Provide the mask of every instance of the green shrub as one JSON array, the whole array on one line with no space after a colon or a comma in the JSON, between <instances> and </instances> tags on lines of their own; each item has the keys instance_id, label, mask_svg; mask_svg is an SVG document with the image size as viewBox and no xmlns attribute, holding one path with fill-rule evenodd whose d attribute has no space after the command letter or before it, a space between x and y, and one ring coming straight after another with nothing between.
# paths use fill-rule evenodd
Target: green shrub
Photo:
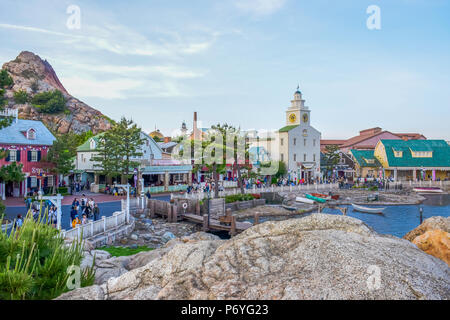
<instances>
[{"instance_id":1,"label":"green shrub","mask_svg":"<svg viewBox=\"0 0 450 320\"><path fill-rule=\"evenodd\" d=\"M20 230L14 230L9 233L5 230L0 233L0 300L33 299L33 300L52 299L67 291L67 282L72 274L67 272L71 265L79 266L83 258L81 240L73 242L71 246L66 246L58 230L45 223L45 216L36 223L29 212ZM94 280L93 266L81 272L80 283L82 287L92 285Z\"/></svg>"},{"instance_id":2,"label":"green shrub","mask_svg":"<svg viewBox=\"0 0 450 320\"><path fill-rule=\"evenodd\" d=\"M251 194L237 194L233 195L229 195L225 197L225 202L227 203L231 203L241 201L247 201L255 199L255 198L256 197Z\"/></svg>"},{"instance_id":3,"label":"green shrub","mask_svg":"<svg viewBox=\"0 0 450 320\"><path fill-rule=\"evenodd\" d=\"M17 104L23 104L27 103L29 99L28 94L25 90L20 90L15 92L14 93L14 99Z\"/></svg>"},{"instance_id":4,"label":"green shrub","mask_svg":"<svg viewBox=\"0 0 450 320\"><path fill-rule=\"evenodd\" d=\"M58 189L58 193L65 194L69 193L68 192L68 188L66 187L59 187Z\"/></svg>"},{"instance_id":5,"label":"green shrub","mask_svg":"<svg viewBox=\"0 0 450 320\"><path fill-rule=\"evenodd\" d=\"M0 88L10 87L13 83L13 80L9 75L6 69L2 69L0 72Z\"/></svg>"},{"instance_id":6,"label":"green shrub","mask_svg":"<svg viewBox=\"0 0 450 320\"><path fill-rule=\"evenodd\" d=\"M149 251L154 249L146 246L140 246L136 248L122 247L102 247L97 249L99 250L103 250L109 252L113 257L126 256L133 255L143 251Z\"/></svg>"},{"instance_id":7,"label":"green shrub","mask_svg":"<svg viewBox=\"0 0 450 320\"><path fill-rule=\"evenodd\" d=\"M51 113L49 114L59 113L65 111L66 100L60 90L54 90L52 91L48 91L36 94L31 101L34 107L35 107L44 113Z\"/></svg>"}]
</instances>

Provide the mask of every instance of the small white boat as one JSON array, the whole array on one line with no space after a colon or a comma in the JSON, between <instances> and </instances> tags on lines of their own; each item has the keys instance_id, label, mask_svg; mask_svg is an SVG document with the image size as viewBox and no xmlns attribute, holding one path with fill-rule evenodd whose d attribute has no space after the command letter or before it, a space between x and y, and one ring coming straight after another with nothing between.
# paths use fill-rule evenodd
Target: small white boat
<instances>
[{"instance_id":1,"label":"small white boat","mask_svg":"<svg viewBox=\"0 0 450 320\"><path fill-rule=\"evenodd\" d=\"M412 191L423 193L443 193L443 190L439 188L431 187L417 187L412 189L414 190Z\"/></svg>"},{"instance_id":2,"label":"small white boat","mask_svg":"<svg viewBox=\"0 0 450 320\"><path fill-rule=\"evenodd\" d=\"M352 203L353 210L365 213L369 213L382 214L383 212L386 208L371 208L358 205Z\"/></svg>"},{"instance_id":3,"label":"small white boat","mask_svg":"<svg viewBox=\"0 0 450 320\"><path fill-rule=\"evenodd\" d=\"M314 204L315 202L316 201L307 198L301 197L296 197L296 202L301 202L309 204Z\"/></svg>"}]
</instances>

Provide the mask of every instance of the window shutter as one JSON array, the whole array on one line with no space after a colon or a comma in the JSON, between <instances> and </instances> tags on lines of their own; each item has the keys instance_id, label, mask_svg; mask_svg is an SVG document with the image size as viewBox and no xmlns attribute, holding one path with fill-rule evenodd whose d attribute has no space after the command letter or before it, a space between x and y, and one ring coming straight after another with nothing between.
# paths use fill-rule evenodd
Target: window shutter
<instances>
[{"instance_id":1,"label":"window shutter","mask_svg":"<svg viewBox=\"0 0 450 320\"><path fill-rule=\"evenodd\" d=\"M7 162L11 161L10 160L10 152L11 151L7 150L7 156L5 160Z\"/></svg>"},{"instance_id":2,"label":"window shutter","mask_svg":"<svg viewBox=\"0 0 450 320\"><path fill-rule=\"evenodd\" d=\"M20 159L21 153L21 151L19 150L17 150L16 161L16 162L20 162L21 158Z\"/></svg>"},{"instance_id":3,"label":"window shutter","mask_svg":"<svg viewBox=\"0 0 450 320\"><path fill-rule=\"evenodd\" d=\"M38 151L37 154L37 161L39 162L41 159L41 151Z\"/></svg>"},{"instance_id":4,"label":"window shutter","mask_svg":"<svg viewBox=\"0 0 450 320\"><path fill-rule=\"evenodd\" d=\"M27 151L27 161L30 162L31 160L31 151Z\"/></svg>"}]
</instances>

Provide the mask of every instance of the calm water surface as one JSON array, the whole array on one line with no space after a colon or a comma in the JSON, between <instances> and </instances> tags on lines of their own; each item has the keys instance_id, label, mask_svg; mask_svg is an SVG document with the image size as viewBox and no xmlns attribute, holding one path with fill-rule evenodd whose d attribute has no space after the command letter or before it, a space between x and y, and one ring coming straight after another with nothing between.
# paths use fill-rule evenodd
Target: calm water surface
<instances>
[{"instance_id":1,"label":"calm water surface","mask_svg":"<svg viewBox=\"0 0 450 320\"><path fill-rule=\"evenodd\" d=\"M349 207L347 215L361 220L377 232L383 234L390 234L398 237L402 237L408 232L417 227L420 223L420 219L419 208L423 207L423 220L433 216L437 216L450 217L450 194L438 194L436 195L424 195L428 198L423 204L419 205L382 206L369 206L372 207L387 207L382 215L363 213L353 211L351 206L347 206ZM325 208L322 212L330 214L343 215L340 211L336 209ZM260 222L271 220L280 220L282 219L269 217L265 218L261 217ZM253 222L251 218L247 220Z\"/></svg>"}]
</instances>

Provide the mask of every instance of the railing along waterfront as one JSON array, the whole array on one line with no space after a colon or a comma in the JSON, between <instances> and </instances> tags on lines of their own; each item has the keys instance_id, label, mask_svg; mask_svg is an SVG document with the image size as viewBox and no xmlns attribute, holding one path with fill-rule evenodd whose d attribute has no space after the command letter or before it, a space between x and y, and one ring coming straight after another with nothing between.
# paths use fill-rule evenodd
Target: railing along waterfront
<instances>
[{"instance_id":1,"label":"railing along waterfront","mask_svg":"<svg viewBox=\"0 0 450 320\"><path fill-rule=\"evenodd\" d=\"M112 216L108 217L103 216L102 219L96 221L92 221L86 224L79 225L78 224L76 228L68 230L61 230L64 239L65 238L74 239L83 237L83 239L91 238L97 235L103 234L118 227L126 224L128 220L126 210L122 211L114 212Z\"/></svg>"},{"instance_id":2,"label":"railing along waterfront","mask_svg":"<svg viewBox=\"0 0 450 320\"><path fill-rule=\"evenodd\" d=\"M276 186L262 187L258 188L255 186L252 188L244 188L244 192L247 194L256 194L268 192L301 192L330 191L339 187L338 183L332 183L330 184L312 184L296 185ZM208 193L202 190L200 191L188 194L178 195L171 194L171 198L183 198L187 199L200 200L208 198ZM235 188L230 190L219 191L219 197L224 197L228 195L232 195L241 193L239 188ZM214 198L214 191L210 191L210 198Z\"/></svg>"}]
</instances>

